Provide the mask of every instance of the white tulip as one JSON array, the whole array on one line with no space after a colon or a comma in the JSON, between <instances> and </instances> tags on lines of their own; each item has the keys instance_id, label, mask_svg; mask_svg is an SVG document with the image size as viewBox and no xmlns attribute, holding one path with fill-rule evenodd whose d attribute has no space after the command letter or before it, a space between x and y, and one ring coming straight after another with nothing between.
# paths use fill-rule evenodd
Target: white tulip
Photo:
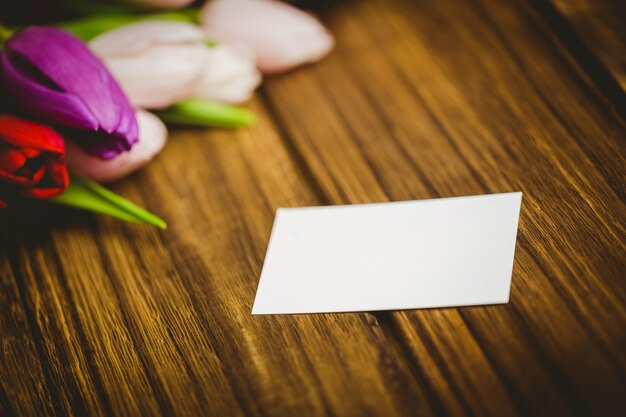
<instances>
[{"instance_id":1,"label":"white tulip","mask_svg":"<svg viewBox=\"0 0 626 417\"><path fill-rule=\"evenodd\" d=\"M214 100L234 104L238 104L250 99L254 91L260 83L262 78L260 73L256 68L253 52L222 45L218 45L209 49L209 58L199 82L193 94L195 98Z\"/></svg>"},{"instance_id":2,"label":"white tulip","mask_svg":"<svg viewBox=\"0 0 626 417\"><path fill-rule=\"evenodd\" d=\"M159 20L149 20L129 24L101 34L92 40L89 45L93 52L100 57L119 83L131 102L136 106L146 108L165 108L190 95L199 80L206 65L209 53L204 34L197 26L183 22Z\"/></svg>"},{"instance_id":3,"label":"white tulip","mask_svg":"<svg viewBox=\"0 0 626 417\"><path fill-rule=\"evenodd\" d=\"M200 22L209 38L218 42L231 45L243 45L256 52L258 68L264 73L275 73L285 71L303 63L316 62L330 52L334 45L334 38L315 17L284 2L273 0L210 0L200 11Z\"/></svg>"}]
</instances>

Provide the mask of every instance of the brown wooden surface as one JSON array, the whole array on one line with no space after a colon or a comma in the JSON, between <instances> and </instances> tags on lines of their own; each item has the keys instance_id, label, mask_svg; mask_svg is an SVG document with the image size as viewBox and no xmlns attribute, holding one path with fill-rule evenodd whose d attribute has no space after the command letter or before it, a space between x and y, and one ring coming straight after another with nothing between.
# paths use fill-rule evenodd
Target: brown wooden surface
<instances>
[{"instance_id":1,"label":"brown wooden surface","mask_svg":"<svg viewBox=\"0 0 626 417\"><path fill-rule=\"evenodd\" d=\"M553 5L587 46L593 51L619 83L622 89L626 90L626 40L626 2L615 0L553 0Z\"/></svg>"},{"instance_id":2,"label":"brown wooden surface","mask_svg":"<svg viewBox=\"0 0 626 417\"><path fill-rule=\"evenodd\" d=\"M582 416L622 415L626 414L626 245L625 172L626 124L594 77L536 2L372 0L329 5L320 12L337 37L337 48L324 62L269 79L249 107L260 116L256 127L237 131L186 129L174 131L164 153L148 168L113 186L114 190L165 217L170 227L165 231L35 203L1 215L2 245L0 260L0 415L243 415L264 416L301 415ZM250 311L276 207L389 201L512 191L524 191L510 303L498 306L394 312L252 317Z\"/></svg>"}]
</instances>

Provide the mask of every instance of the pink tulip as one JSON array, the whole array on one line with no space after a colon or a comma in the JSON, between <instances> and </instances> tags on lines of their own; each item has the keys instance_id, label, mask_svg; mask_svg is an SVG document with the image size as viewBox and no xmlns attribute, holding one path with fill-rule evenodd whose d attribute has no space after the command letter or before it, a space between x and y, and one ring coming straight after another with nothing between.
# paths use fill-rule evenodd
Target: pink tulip
<instances>
[{"instance_id":1,"label":"pink tulip","mask_svg":"<svg viewBox=\"0 0 626 417\"><path fill-rule=\"evenodd\" d=\"M230 45L241 44L254 50L258 57L257 66L263 73L274 73L284 71L304 63L318 61L330 51L334 44L334 39L318 20L306 13L287 4L274 0L211 0L201 9L200 22L210 39Z\"/></svg>"},{"instance_id":2,"label":"pink tulip","mask_svg":"<svg viewBox=\"0 0 626 417\"><path fill-rule=\"evenodd\" d=\"M93 180L101 182L113 181L121 178L142 167L152 160L161 150L165 144L167 136L166 128L159 118L148 112L139 109L136 114L139 130L139 142L134 145L130 151L121 154L110 160L103 160L89 155L71 141L66 141L66 161L70 170Z\"/></svg>"},{"instance_id":3,"label":"pink tulip","mask_svg":"<svg viewBox=\"0 0 626 417\"><path fill-rule=\"evenodd\" d=\"M261 81L261 75L257 70L253 53L224 45L218 45L209 49L209 57L201 78L193 93L196 98L219 101L234 104L238 104L250 99L254 91Z\"/></svg>"},{"instance_id":4,"label":"pink tulip","mask_svg":"<svg viewBox=\"0 0 626 417\"><path fill-rule=\"evenodd\" d=\"M190 4L195 0L124 0L126 3L150 9L171 9L180 8Z\"/></svg>"},{"instance_id":5,"label":"pink tulip","mask_svg":"<svg viewBox=\"0 0 626 417\"><path fill-rule=\"evenodd\" d=\"M190 95L201 76L209 54L204 34L199 28L189 23L160 20L150 20L133 23L114 29L94 38L89 45L93 52L100 57L113 74L132 103L138 107L159 109L167 107Z\"/></svg>"}]
</instances>

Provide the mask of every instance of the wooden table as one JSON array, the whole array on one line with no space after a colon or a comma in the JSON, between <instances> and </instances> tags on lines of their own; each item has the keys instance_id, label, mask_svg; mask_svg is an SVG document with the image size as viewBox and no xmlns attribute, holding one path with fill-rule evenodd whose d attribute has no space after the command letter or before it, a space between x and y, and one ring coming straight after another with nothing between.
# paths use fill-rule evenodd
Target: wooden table
<instances>
[{"instance_id":1,"label":"wooden table","mask_svg":"<svg viewBox=\"0 0 626 417\"><path fill-rule=\"evenodd\" d=\"M0 292L0 415L327 416L522 416L585 416L626 415L626 187L625 57L624 10L617 2L457 0L370 0L327 4L320 12L337 37L337 48L324 62L269 79L249 106L260 118L253 128L235 131L200 129L175 130L165 151L148 168L113 186L114 190L163 216L170 223L166 231L36 203L1 215ZM514 191L525 192L509 305L374 313L251 317L250 312L274 214L277 207L391 201Z\"/></svg>"}]
</instances>

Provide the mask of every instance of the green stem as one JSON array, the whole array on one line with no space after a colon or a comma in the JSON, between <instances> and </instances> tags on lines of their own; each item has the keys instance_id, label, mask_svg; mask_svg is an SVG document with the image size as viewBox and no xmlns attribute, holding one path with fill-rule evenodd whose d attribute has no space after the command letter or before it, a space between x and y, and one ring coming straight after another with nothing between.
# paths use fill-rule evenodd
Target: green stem
<instances>
[{"instance_id":1,"label":"green stem","mask_svg":"<svg viewBox=\"0 0 626 417\"><path fill-rule=\"evenodd\" d=\"M70 177L70 183L68 189L63 193L51 199L52 202L101 213L129 222L144 223L165 229L167 225L163 220L151 213L137 206L129 201L92 181L82 177L72 174Z\"/></svg>"},{"instance_id":2,"label":"green stem","mask_svg":"<svg viewBox=\"0 0 626 417\"><path fill-rule=\"evenodd\" d=\"M193 126L205 126L227 128L233 128L250 126L255 122L255 118L254 114L244 109L230 105L213 101L190 99L175 104L167 109L153 112L165 122L171 124Z\"/></svg>"}]
</instances>

